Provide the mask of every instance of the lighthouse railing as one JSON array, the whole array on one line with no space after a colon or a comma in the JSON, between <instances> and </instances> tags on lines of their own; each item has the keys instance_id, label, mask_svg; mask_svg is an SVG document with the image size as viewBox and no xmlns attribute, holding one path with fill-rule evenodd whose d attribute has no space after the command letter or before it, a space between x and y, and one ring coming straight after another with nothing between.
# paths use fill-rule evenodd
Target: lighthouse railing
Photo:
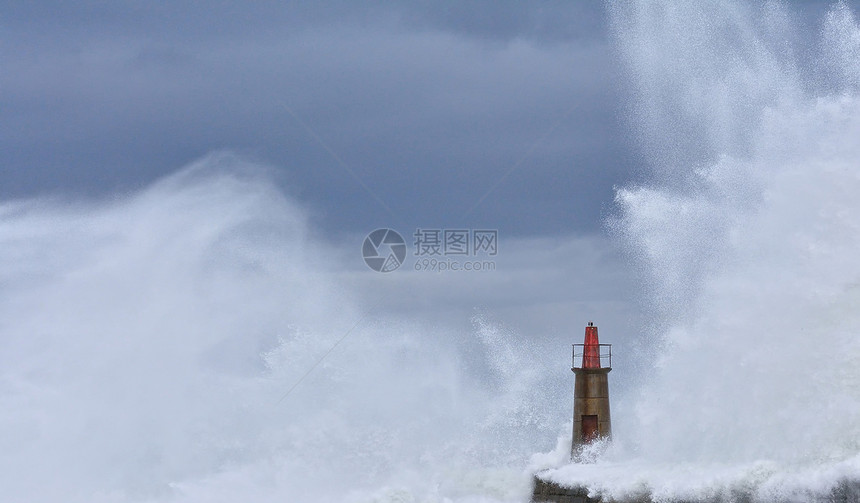
<instances>
[{"instance_id":1,"label":"lighthouse railing","mask_svg":"<svg viewBox=\"0 0 860 503\"><path fill-rule=\"evenodd\" d=\"M583 368L583 359L586 353L586 346L588 346L590 350L594 345L579 344L573 344L572 368L579 369ZM611 344L598 344L598 355L601 368L611 368Z\"/></svg>"}]
</instances>

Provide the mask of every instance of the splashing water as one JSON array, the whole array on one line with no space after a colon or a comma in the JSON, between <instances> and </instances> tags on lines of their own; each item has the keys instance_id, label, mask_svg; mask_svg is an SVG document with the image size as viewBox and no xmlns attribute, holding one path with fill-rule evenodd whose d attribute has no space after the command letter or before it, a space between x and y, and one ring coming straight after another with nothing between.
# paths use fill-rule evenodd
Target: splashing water
<instances>
[{"instance_id":1,"label":"splashing water","mask_svg":"<svg viewBox=\"0 0 860 503\"><path fill-rule=\"evenodd\" d=\"M551 474L555 480L588 484L597 491L620 498L651 493L656 500L731 500L746 497L762 501L798 500L825 495L844 478L860 480L860 259L860 28L847 5L835 4L824 19L818 57L803 57L790 14L777 2L755 7L735 2L720 3L643 1L611 4L613 33L633 77L635 102L630 111L641 132L640 141L654 170L649 184L617 192L621 215L613 224L649 274L648 291L656 321L651 340L659 354L627 418L615 413L617 442L597 465L566 466Z\"/></svg>"},{"instance_id":2,"label":"splashing water","mask_svg":"<svg viewBox=\"0 0 860 503\"><path fill-rule=\"evenodd\" d=\"M537 440L551 438L566 413L536 406L545 395L565 404L568 382L548 379L536 354L485 316L475 316L471 330L441 323L433 327L372 309L362 282L356 288L338 250L312 235L305 212L265 178L265 170L228 154L215 154L141 192L118 199L86 203L55 200L20 201L0 204L0 499L5 501L128 502L340 501L351 502L511 502L526 499L529 479L523 467ZM371 271L360 269L361 278L377 278Z\"/></svg>"},{"instance_id":3,"label":"splashing water","mask_svg":"<svg viewBox=\"0 0 860 503\"><path fill-rule=\"evenodd\" d=\"M305 211L231 156L215 155L137 194L121 199L89 203L37 200L0 204L0 479L4 500L90 502L302 501L391 502L514 502L528 499L527 452L559 430L569 432L570 383L543 375L541 356L480 315L468 333L368 311L361 294L343 285L336 251L313 236ZM646 295L653 307L654 333L647 336L659 357L631 402L613 403L614 442L584 456L592 463L550 469L548 477L617 497L649 494L658 501L755 498L766 501L824 494L841 479L860 475L860 264L857 260L860 218L860 31L851 10L837 3L823 22L820 50L810 57L788 10L773 2L756 8L734 2L717 4L644 1L609 3L614 38L635 84L631 113L653 172L649 184L618 191L621 215L612 225L650 275ZM533 456L530 470L563 465L569 452L569 435L561 435L553 452ZM358 319L366 319L340 349L304 376Z\"/></svg>"}]
</instances>

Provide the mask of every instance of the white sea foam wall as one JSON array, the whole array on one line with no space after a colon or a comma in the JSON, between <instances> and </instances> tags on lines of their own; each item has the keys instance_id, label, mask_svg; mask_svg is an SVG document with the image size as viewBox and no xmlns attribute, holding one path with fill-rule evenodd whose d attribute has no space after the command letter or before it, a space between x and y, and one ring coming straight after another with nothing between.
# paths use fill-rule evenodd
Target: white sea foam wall
<instances>
[{"instance_id":1,"label":"white sea foam wall","mask_svg":"<svg viewBox=\"0 0 860 503\"><path fill-rule=\"evenodd\" d=\"M860 479L860 192L860 31L853 13L843 4L835 4L822 22L816 57L802 57L788 7L775 3L755 7L735 2L644 2L611 4L614 37L633 77L635 102L629 107L653 171L649 182L617 192L621 215L614 225L649 275L646 285L655 317L650 340L659 350L650 378L646 378L629 416L614 414L616 443L598 464L567 467L552 475L559 480L585 483L617 496L651 492L660 499L731 499L743 494L765 501L798 500L826 494L843 478Z\"/></svg>"},{"instance_id":2,"label":"white sea foam wall","mask_svg":"<svg viewBox=\"0 0 860 503\"><path fill-rule=\"evenodd\" d=\"M361 268L344 267L344 252L313 232L308 213L269 181L265 169L228 154L214 154L142 191L102 201L42 199L0 203L0 500L43 502L330 502L513 502L526 500L530 482L524 465L537 444L550 442L569 413L567 351L559 351L558 373L549 372L541 354L518 334L481 315L453 324L392 314L385 302L376 304L386 285L409 280L408 273L384 278L362 266L357 241L347 256Z\"/></svg>"}]
</instances>

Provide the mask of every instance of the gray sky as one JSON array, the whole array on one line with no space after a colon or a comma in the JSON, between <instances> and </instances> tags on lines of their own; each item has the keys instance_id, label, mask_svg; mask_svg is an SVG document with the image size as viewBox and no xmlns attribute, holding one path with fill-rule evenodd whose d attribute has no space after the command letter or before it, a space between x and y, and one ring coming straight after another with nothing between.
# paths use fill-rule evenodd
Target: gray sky
<instances>
[{"instance_id":1,"label":"gray sky","mask_svg":"<svg viewBox=\"0 0 860 503\"><path fill-rule=\"evenodd\" d=\"M637 162L619 116L618 70L607 45L604 14L601 3L548 2L537 4L482 2L439 4L424 2L359 4L350 2L305 3L177 2L155 6L147 2L6 2L2 16L0 94L2 116L0 198L21 197L47 192L101 194L138 188L214 150L228 149L274 166L284 187L313 209L322 227L333 232L362 232L382 225L400 228L457 226L498 227L509 235L539 235L596 230L612 196L612 185L626 182Z\"/></svg>"},{"instance_id":2,"label":"gray sky","mask_svg":"<svg viewBox=\"0 0 860 503\"><path fill-rule=\"evenodd\" d=\"M399 228L462 226L499 228L508 235L533 236L600 231L602 217L612 210L613 186L641 179L643 162L625 117L624 74L609 45L602 2L261 2L12 2L0 6L0 128L0 197L7 199L46 193L112 194L141 187L210 152L226 149L272 165L285 189L312 208L321 228L334 233L360 233L379 226ZM807 2L798 11L813 31L827 2Z\"/></svg>"},{"instance_id":3,"label":"gray sky","mask_svg":"<svg viewBox=\"0 0 860 503\"><path fill-rule=\"evenodd\" d=\"M629 80L612 48L602 2L313 2L88 2L5 2L0 9L0 156L0 200L46 194L113 196L147 186L213 151L228 150L269 165L280 186L310 212L314 232L350 250L345 262L368 274L356 250L366 232L382 226L400 230L409 241L414 228L496 228L511 258L528 249L535 256L509 267L529 272L508 289L492 283L473 297L484 302L499 290L519 299L524 291L539 309L517 317L530 327L545 319L547 327L562 325L566 310L548 316L546 306L556 302L577 302L594 294L589 285L613 275L622 259L604 243L600 267L583 266L595 256L589 244L566 249L557 239L603 233L604 218L613 211L613 187L643 181L649 172L628 116ZM799 35L813 40L829 1L793 4ZM617 277L606 300L629 300L631 278ZM522 265L546 259L540 273ZM448 288L430 298L449 299Z\"/></svg>"}]
</instances>

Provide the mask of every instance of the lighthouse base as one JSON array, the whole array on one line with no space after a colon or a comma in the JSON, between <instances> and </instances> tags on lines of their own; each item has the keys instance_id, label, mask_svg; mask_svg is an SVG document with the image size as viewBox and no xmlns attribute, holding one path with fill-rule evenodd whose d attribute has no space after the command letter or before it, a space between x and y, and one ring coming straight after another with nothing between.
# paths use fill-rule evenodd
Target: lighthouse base
<instances>
[{"instance_id":1,"label":"lighthouse base","mask_svg":"<svg viewBox=\"0 0 860 503\"><path fill-rule=\"evenodd\" d=\"M609 393L608 374L612 369L608 367L587 369L574 367L572 369L575 374L573 424L571 448L571 454L575 455L578 448L599 438L611 438L611 427Z\"/></svg>"}]
</instances>

